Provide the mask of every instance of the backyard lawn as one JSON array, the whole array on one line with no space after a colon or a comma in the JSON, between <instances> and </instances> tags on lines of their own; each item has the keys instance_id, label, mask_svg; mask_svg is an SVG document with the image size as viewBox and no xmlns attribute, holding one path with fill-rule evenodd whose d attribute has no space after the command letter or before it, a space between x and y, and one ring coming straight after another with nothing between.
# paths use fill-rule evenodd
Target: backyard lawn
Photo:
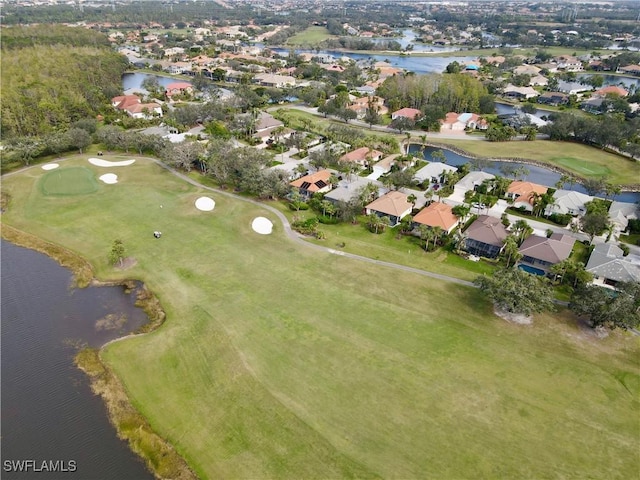
<instances>
[{"instance_id":1,"label":"backyard lawn","mask_svg":"<svg viewBox=\"0 0 640 480\"><path fill-rule=\"evenodd\" d=\"M157 294L167 313L166 323L155 332L108 345L102 356L124 383L134 405L145 415L155 430L173 444L201 478L443 478L590 478L625 479L635 477L640 468L638 427L640 376L638 337L618 333L600 339L578 326L568 312L536 316L533 326L514 325L497 318L478 290L327 253L287 238L275 214L265 208L189 185L147 159L126 167L102 168L90 165L83 155L60 163L60 171L72 167L88 168L97 176L117 172L118 184L99 184L97 192L62 196L47 195L38 187L46 173L39 166L3 179L3 189L12 199L1 221L66 246L91 261L99 279L140 278ZM125 272L111 267L106 260L114 239L119 237L137 264ZM358 252L361 236L372 234L345 226L320 244L334 249L339 241ZM384 246L398 242L390 233L371 256L398 263L401 255ZM274 234L261 236L251 229L252 218L264 216L274 221ZM215 199L215 209L207 213L194 209L194 200L204 195ZM430 256L414 250L405 255L423 256L416 266L430 266ZM444 258L439 264L458 269L461 259ZM151 235L156 229L164 232L160 240ZM133 158L104 155L106 160Z\"/></svg>"},{"instance_id":2,"label":"backyard lawn","mask_svg":"<svg viewBox=\"0 0 640 480\"><path fill-rule=\"evenodd\" d=\"M553 166L557 166L572 171L575 175L585 178L604 178L611 183L623 185L636 184L640 183L640 163L596 148L576 143L539 140L528 142L524 141L498 142L475 141L437 138L432 139L439 143L451 145L476 155L494 158L522 158L540 161Z\"/></svg>"}]
</instances>

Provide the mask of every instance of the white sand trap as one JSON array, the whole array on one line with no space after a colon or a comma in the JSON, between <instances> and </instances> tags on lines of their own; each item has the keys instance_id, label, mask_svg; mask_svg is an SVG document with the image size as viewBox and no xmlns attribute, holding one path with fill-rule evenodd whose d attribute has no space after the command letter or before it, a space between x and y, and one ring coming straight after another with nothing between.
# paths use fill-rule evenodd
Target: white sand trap
<instances>
[{"instance_id":1,"label":"white sand trap","mask_svg":"<svg viewBox=\"0 0 640 480\"><path fill-rule=\"evenodd\" d=\"M118 183L117 176L117 175L112 173L108 173L99 177L100 180L107 184L114 184Z\"/></svg>"},{"instance_id":2,"label":"white sand trap","mask_svg":"<svg viewBox=\"0 0 640 480\"><path fill-rule=\"evenodd\" d=\"M44 170L52 170L59 167L59 164L55 163L50 163L48 164L42 165L41 169L42 168Z\"/></svg>"},{"instance_id":3,"label":"white sand trap","mask_svg":"<svg viewBox=\"0 0 640 480\"><path fill-rule=\"evenodd\" d=\"M128 166L134 163L135 159L113 162L115 161L109 161L101 159L93 158L89 158L88 161L92 164L96 166L103 167L109 167Z\"/></svg>"},{"instance_id":4,"label":"white sand trap","mask_svg":"<svg viewBox=\"0 0 640 480\"><path fill-rule=\"evenodd\" d=\"M215 201L212 199L208 197L200 197L196 200L195 205L195 206L198 210L205 211L210 211L214 209L215 205Z\"/></svg>"},{"instance_id":5,"label":"white sand trap","mask_svg":"<svg viewBox=\"0 0 640 480\"><path fill-rule=\"evenodd\" d=\"M256 232L260 234L266 235L272 233L273 225L271 221L264 217L256 217L252 223L252 229Z\"/></svg>"}]
</instances>

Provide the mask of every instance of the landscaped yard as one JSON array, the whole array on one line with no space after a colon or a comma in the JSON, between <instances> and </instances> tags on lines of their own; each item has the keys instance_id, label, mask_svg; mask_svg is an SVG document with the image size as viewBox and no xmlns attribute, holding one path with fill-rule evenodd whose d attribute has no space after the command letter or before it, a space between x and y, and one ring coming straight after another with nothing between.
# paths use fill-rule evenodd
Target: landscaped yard
<instances>
[{"instance_id":1,"label":"landscaped yard","mask_svg":"<svg viewBox=\"0 0 640 480\"><path fill-rule=\"evenodd\" d=\"M494 158L521 158L535 160L560 167L574 172L577 176L589 178L598 178L603 177L611 183L623 185L638 184L640 176L640 163L593 147L575 143L538 140L534 141L491 142L433 138L439 143L452 145L473 154Z\"/></svg>"},{"instance_id":2,"label":"landscaped yard","mask_svg":"<svg viewBox=\"0 0 640 480\"><path fill-rule=\"evenodd\" d=\"M108 172L118 173L118 184L101 184L95 193L64 197L44 196L36 185L45 173L38 167L3 179L3 190L12 196L2 221L66 246L90 260L101 279L140 278L157 294L168 314L165 324L153 333L111 344L102 355L123 381L133 401L157 432L172 442L201 478L477 478L633 478L640 468L638 427L640 380L638 337L617 333L601 340L577 326L568 313L536 316L534 326L519 326L498 319L477 290L335 255L287 239L275 214L260 207L189 185L150 161L139 159L133 166L110 169L94 167L81 155L59 167L84 166L98 176ZM360 238L371 233L344 226L319 244L333 248L343 240L346 249L363 249ZM128 271L115 270L106 261L113 239L120 238L137 264ZM400 261L401 254L387 246L399 241L389 235L372 255L388 261ZM257 235L249 226L256 216L266 216L276 224L273 235ZM216 200L213 212L195 210L193 201L203 194ZM429 254L408 249L406 259L422 256L416 266L428 265ZM462 260L456 257L433 264L457 268ZM161 239L152 238L154 229L164 232Z\"/></svg>"}]
</instances>

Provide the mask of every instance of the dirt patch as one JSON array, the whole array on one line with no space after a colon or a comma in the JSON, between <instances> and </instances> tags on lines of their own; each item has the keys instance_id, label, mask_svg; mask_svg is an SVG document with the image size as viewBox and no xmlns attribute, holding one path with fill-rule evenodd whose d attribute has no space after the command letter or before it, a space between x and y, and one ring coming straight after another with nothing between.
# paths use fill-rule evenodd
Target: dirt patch
<instances>
[{"instance_id":1,"label":"dirt patch","mask_svg":"<svg viewBox=\"0 0 640 480\"><path fill-rule=\"evenodd\" d=\"M119 270L126 270L133 267L133 266L137 265L137 261L138 260L133 257L127 257L123 259L121 263L116 265L115 268Z\"/></svg>"},{"instance_id":2,"label":"dirt patch","mask_svg":"<svg viewBox=\"0 0 640 480\"><path fill-rule=\"evenodd\" d=\"M511 323L514 323L522 325L529 325L533 323L533 317L522 314L519 314L500 309L494 306L494 314L503 319Z\"/></svg>"}]
</instances>

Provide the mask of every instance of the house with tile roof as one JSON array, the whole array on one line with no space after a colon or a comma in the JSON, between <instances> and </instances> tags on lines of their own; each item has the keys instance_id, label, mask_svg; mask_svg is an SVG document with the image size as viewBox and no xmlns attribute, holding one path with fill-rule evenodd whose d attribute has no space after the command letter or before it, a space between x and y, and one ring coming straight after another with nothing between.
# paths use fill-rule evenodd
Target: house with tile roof
<instances>
[{"instance_id":1,"label":"house with tile roof","mask_svg":"<svg viewBox=\"0 0 640 480\"><path fill-rule=\"evenodd\" d=\"M413 206L413 204L408 201L408 196L401 192L397 191L391 191L365 206L367 216L373 213L381 217L385 216L389 218L391 227L392 226L398 225L403 218L411 213Z\"/></svg>"},{"instance_id":2,"label":"house with tile roof","mask_svg":"<svg viewBox=\"0 0 640 480\"><path fill-rule=\"evenodd\" d=\"M614 85L610 85L599 89L593 92L593 96L605 97L607 95L615 95L619 96L623 98L628 96L629 92L625 89L619 86Z\"/></svg>"},{"instance_id":3,"label":"house with tile roof","mask_svg":"<svg viewBox=\"0 0 640 480\"><path fill-rule=\"evenodd\" d=\"M540 94L532 87L528 86L524 87L520 87L512 85L508 85L503 88L502 94L506 97L517 99L527 99L536 97Z\"/></svg>"},{"instance_id":4,"label":"house with tile roof","mask_svg":"<svg viewBox=\"0 0 640 480\"><path fill-rule=\"evenodd\" d=\"M136 95L124 95L111 98L111 102L113 107L119 110L125 111L128 115L134 118L150 119L156 116L162 117L162 109L160 105L154 102L148 103L142 103L140 98Z\"/></svg>"},{"instance_id":5,"label":"house with tile roof","mask_svg":"<svg viewBox=\"0 0 640 480\"><path fill-rule=\"evenodd\" d=\"M193 94L193 85L187 82L175 82L168 84L165 88L165 95L170 98L175 95L178 95L186 93Z\"/></svg>"},{"instance_id":6,"label":"house with tile roof","mask_svg":"<svg viewBox=\"0 0 640 480\"><path fill-rule=\"evenodd\" d=\"M376 197L387 192L388 191L379 186L379 182L376 182L369 179L358 176L355 176L348 180L341 180L336 188L325 194L324 199L328 200L334 203L337 203L341 201L348 202L359 195L367 185L371 184L376 186L378 189Z\"/></svg>"},{"instance_id":7,"label":"house with tile roof","mask_svg":"<svg viewBox=\"0 0 640 480\"><path fill-rule=\"evenodd\" d=\"M640 257L636 255L629 255L625 257L622 251L617 245L606 243L596 245L585 268L589 272L594 276L592 284L614 288L621 282L640 282Z\"/></svg>"},{"instance_id":8,"label":"house with tile roof","mask_svg":"<svg viewBox=\"0 0 640 480\"><path fill-rule=\"evenodd\" d=\"M415 226L421 225L425 225L432 228L439 227L448 234L452 232L455 227L459 224L459 218L453 214L451 206L440 202L433 202L414 216L413 221Z\"/></svg>"},{"instance_id":9,"label":"house with tile roof","mask_svg":"<svg viewBox=\"0 0 640 480\"><path fill-rule=\"evenodd\" d=\"M468 191L476 190L480 185L487 180L494 179L495 175L480 171L472 171L462 178L459 182L454 185L454 193L457 197L464 198L464 194Z\"/></svg>"},{"instance_id":10,"label":"house with tile roof","mask_svg":"<svg viewBox=\"0 0 640 480\"><path fill-rule=\"evenodd\" d=\"M383 152L367 147L362 147L357 149L343 155L339 159L340 162L348 162L355 163L359 165L364 167L372 163L380 160L384 156Z\"/></svg>"},{"instance_id":11,"label":"house with tile roof","mask_svg":"<svg viewBox=\"0 0 640 480\"><path fill-rule=\"evenodd\" d=\"M519 267L526 271L540 275L548 273L550 267L570 257L570 255L576 240L571 236L559 233L554 233L549 238L533 235L527 238L522 244L518 251L523 255L519 263Z\"/></svg>"},{"instance_id":12,"label":"house with tile roof","mask_svg":"<svg viewBox=\"0 0 640 480\"><path fill-rule=\"evenodd\" d=\"M523 208L528 211L533 211L534 199L535 201L537 195L542 195L548 192L548 187L525 181L516 180L510 184L507 190L506 195L507 198L513 201L513 208L525 207Z\"/></svg>"},{"instance_id":13,"label":"house with tile roof","mask_svg":"<svg viewBox=\"0 0 640 480\"><path fill-rule=\"evenodd\" d=\"M306 175L294 181L290 182L290 186L297 189L301 195L307 198L311 197L314 193L324 193L328 192L333 188L330 182L331 172L327 170L321 170L312 174Z\"/></svg>"},{"instance_id":14,"label":"house with tile roof","mask_svg":"<svg viewBox=\"0 0 640 480\"><path fill-rule=\"evenodd\" d=\"M476 129L485 130L488 128L488 122L477 114L468 112L462 113L448 112L443 120L440 121L441 125L440 132L463 132L468 129L472 130Z\"/></svg>"},{"instance_id":15,"label":"house with tile roof","mask_svg":"<svg viewBox=\"0 0 640 480\"><path fill-rule=\"evenodd\" d=\"M629 219L636 219L640 218L640 207L635 203L613 201L610 206L609 211L609 217L615 228L619 232L624 231L628 225Z\"/></svg>"},{"instance_id":16,"label":"house with tile roof","mask_svg":"<svg viewBox=\"0 0 640 480\"><path fill-rule=\"evenodd\" d=\"M467 229L464 233L465 237L464 244L464 250L473 255L488 258L497 258L504 246L505 241L508 235L508 232L500 219L498 218L485 215L480 215Z\"/></svg>"},{"instance_id":17,"label":"house with tile roof","mask_svg":"<svg viewBox=\"0 0 640 480\"><path fill-rule=\"evenodd\" d=\"M396 111L392 112L391 116L392 120L399 118L406 118L410 120L414 121L418 119L422 116L422 112L420 110L413 108L403 108Z\"/></svg>"}]
</instances>

